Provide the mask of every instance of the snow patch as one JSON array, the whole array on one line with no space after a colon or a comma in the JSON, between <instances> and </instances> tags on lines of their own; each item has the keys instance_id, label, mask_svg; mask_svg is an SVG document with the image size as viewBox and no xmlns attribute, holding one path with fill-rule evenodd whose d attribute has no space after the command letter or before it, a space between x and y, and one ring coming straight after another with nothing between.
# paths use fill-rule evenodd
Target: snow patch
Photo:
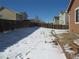
<instances>
[{"instance_id":1,"label":"snow patch","mask_svg":"<svg viewBox=\"0 0 79 59\"><path fill-rule=\"evenodd\" d=\"M5 45L3 47L10 42L10 43L16 41L17 39L21 39L19 40L17 40L19 41L9 46L8 47L7 45L5 50L0 52L0 59L66 59L66 58L60 46L58 45L56 45L52 43L49 43L56 37L50 36L52 34L50 33L52 29L45 28L41 27L39 28L35 27L31 27L33 28L27 28L19 29L15 31L6 33L7 34L0 34L3 35L3 36L4 37L0 36L1 39L0 40L2 40L2 42L0 42L0 44L3 44ZM57 32L55 33L60 33L65 32L65 30L59 31L61 30L56 30ZM0 49L2 46L0 45Z\"/></svg>"}]
</instances>

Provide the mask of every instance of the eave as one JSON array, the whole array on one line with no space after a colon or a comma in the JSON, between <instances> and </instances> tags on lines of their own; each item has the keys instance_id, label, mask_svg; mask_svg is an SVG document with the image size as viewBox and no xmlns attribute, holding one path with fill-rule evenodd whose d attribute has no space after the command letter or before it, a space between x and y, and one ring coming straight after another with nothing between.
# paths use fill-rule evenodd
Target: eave
<instances>
[{"instance_id":1,"label":"eave","mask_svg":"<svg viewBox=\"0 0 79 59\"><path fill-rule=\"evenodd\" d=\"M67 12L68 14L73 4L74 0L70 0L70 1L69 5L67 9Z\"/></svg>"}]
</instances>

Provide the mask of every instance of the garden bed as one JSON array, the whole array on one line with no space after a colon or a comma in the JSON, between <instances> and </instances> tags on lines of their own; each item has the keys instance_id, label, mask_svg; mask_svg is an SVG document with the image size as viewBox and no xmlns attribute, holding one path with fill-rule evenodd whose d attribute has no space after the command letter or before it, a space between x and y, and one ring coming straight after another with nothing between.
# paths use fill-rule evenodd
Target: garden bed
<instances>
[{"instance_id":1,"label":"garden bed","mask_svg":"<svg viewBox=\"0 0 79 59\"><path fill-rule=\"evenodd\" d=\"M55 40L61 47L64 53L67 58L68 59L77 59L78 58L79 59L78 55L79 53L79 39L78 41L79 37L79 36L74 33L70 33L68 32L57 34L56 31L52 30L51 32L54 37L55 35Z\"/></svg>"}]
</instances>

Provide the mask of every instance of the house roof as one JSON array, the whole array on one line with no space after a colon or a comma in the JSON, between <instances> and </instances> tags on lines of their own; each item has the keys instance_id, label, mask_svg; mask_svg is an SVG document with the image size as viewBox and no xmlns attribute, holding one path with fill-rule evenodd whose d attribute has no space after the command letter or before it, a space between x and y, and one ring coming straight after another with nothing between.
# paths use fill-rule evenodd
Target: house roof
<instances>
[{"instance_id":1,"label":"house roof","mask_svg":"<svg viewBox=\"0 0 79 59\"><path fill-rule=\"evenodd\" d=\"M6 9L12 12L17 14L18 15L23 15L20 13L16 12L13 10L6 7L0 7L0 11L4 10L5 9Z\"/></svg>"},{"instance_id":2,"label":"house roof","mask_svg":"<svg viewBox=\"0 0 79 59\"><path fill-rule=\"evenodd\" d=\"M66 13L66 11L61 11L60 14L62 14Z\"/></svg>"},{"instance_id":3,"label":"house roof","mask_svg":"<svg viewBox=\"0 0 79 59\"><path fill-rule=\"evenodd\" d=\"M73 5L74 0L70 0L69 7L68 5L67 12L69 13L70 10L72 5Z\"/></svg>"},{"instance_id":4,"label":"house roof","mask_svg":"<svg viewBox=\"0 0 79 59\"><path fill-rule=\"evenodd\" d=\"M5 9L6 9L12 12L17 13L15 11L9 8L5 7L1 6L3 7L0 7L0 11L4 10Z\"/></svg>"},{"instance_id":5,"label":"house roof","mask_svg":"<svg viewBox=\"0 0 79 59\"><path fill-rule=\"evenodd\" d=\"M0 11L2 11L4 8L5 7L0 7Z\"/></svg>"}]
</instances>

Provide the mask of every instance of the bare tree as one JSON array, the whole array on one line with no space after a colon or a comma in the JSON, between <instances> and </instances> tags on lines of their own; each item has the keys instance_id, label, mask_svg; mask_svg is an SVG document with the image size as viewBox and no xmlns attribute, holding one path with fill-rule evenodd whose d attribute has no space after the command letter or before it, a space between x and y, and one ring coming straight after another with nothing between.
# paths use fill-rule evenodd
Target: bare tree
<instances>
[{"instance_id":1,"label":"bare tree","mask_svg":"<svg viewBox=\"0 0 79 59\"><path fill-rule=\"evenodd\" d=\"M21 16L22 14L23 20L27 20L28 16L29 15L25 12L20 12Z\"/></svg>"}]
</instances>

